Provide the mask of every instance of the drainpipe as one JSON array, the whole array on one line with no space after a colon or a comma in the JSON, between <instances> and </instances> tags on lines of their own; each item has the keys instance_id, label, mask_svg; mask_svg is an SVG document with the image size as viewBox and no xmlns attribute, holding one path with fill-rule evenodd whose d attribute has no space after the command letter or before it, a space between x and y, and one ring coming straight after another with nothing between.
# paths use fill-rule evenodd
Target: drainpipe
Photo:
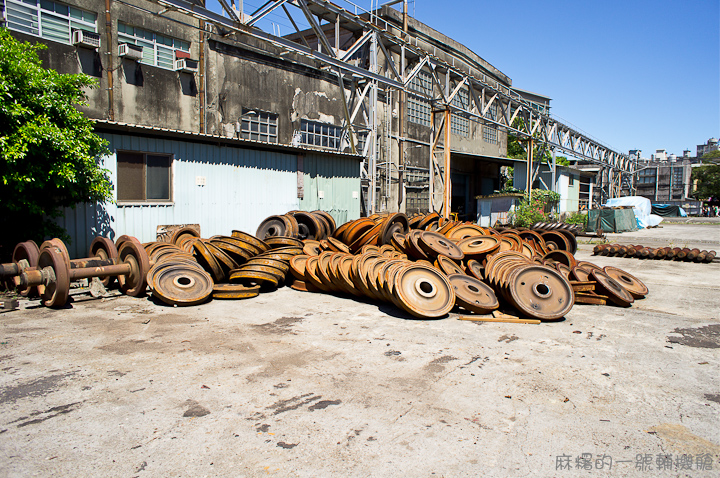
<instances>
[{"instance_id":1,"label":"drainpipe","mask_svg":"<svg viewBox=\"0 0 720 478\"><path fill-rule=\"evenodd\" d=\"M108 99L109 103L108 116L110 121L114 121L115 117L114 110L113 76L112 60L113 58L112 24L110 11L111 5L111 0L105 0L105 24L107 40L106 39L107 48L106 46L107 62L108 68L106 69L107 73L108 91Z\"/></svg>"},{"instance_id":2,"label":"drainpipe","mask_svg":"<svg viewBox=\"0 0 720 478\"><path fill-rule=\"evenodd\" d=\"M200 108L199 115L199 125L200 133L205 133L205 104L206 100L205 95L205 78L206 74L205 55L205 21L201 20L199 22L200 29L199 73L199 104Z\"/></svg>"}]
</instances>

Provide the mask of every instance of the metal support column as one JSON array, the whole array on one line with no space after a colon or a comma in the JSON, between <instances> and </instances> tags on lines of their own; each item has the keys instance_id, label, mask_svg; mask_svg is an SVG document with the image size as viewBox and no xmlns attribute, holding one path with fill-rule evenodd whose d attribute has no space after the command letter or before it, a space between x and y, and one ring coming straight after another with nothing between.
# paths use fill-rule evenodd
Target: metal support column
<instances>
[{"instance_id":1,"label":"metal support column","mask_svg":"<svg viewBox=\"0 0 720 478\"><path fill-rule=\"evenodd\" d=\"M370 111L371 131L367 139L372 142L370 146L370 162L369 166L371 175L370 182L370 205L369 210L370 214L375 214L376 210L377 182L377 165L378 161L377 140L377 111L378 83L373 79L371 88L369 106ZM370 50L370 70L373 74L378 72L378 64L377 57L378 43L377 32L374 32L371 37Z\"/></svg>"},{"instance_id":2,"label":"metal support column","mask_svg":"<svg viewBox=\"0 0 720 478\"><path fill-rule=\"evenodd\" d=\"M444 191L443 212L443 216L446 220L450 218L451 206L451 152L450 143L451 145L450 131L451 111L447 107L444 113L445 118L444 155L444 168L443 172L444 178Z\"/></svg>"}]
</instances>

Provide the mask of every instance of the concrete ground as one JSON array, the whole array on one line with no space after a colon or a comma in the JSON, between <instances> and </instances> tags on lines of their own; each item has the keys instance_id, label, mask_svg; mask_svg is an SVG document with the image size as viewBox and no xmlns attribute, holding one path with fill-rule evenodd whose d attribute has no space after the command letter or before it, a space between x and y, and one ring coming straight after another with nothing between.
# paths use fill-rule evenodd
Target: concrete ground
<instances>
[{"instance_id":1,"label":"concrete ground","mask_svg":"<svg viewBox=\"0 0 720 478\"><path fill-rule=\"evenodd\" d=\"M197 307L173 308L122 296L97 300L79 294L70 307L56 312L24 301L20 310L0 314L0 476L362 476L478 476L501 477L554 476L718 476L720 456L720 265L627 259L591 256L591 245L582 244L577 256L581 259L623 268L648 284L650 295L628 308L576 305L563 321L538 325L460 322L455 313L441 320L415 321L392 307L283 288L247 301L216 301ZM718 226L675 225L625 235L649 241L691 240L720 251Z\"/></svg>"}]
</instances>

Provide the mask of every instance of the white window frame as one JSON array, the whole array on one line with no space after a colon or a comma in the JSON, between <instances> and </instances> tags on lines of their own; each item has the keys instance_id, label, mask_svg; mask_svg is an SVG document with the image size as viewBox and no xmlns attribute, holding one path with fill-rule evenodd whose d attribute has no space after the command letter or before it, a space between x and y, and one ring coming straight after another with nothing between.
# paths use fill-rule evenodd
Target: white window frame
<instances>
[{"instance_id":1,"label":"white window frame","mask_svg":"<svg viewBox=\"0 0 720 478\"><path fill-rule=\"evenodd\" d=\"M97 33L97 13L84 10L64 3L47 0L3 0L6 25L8 29L39 37L51 41L71 45L73 31L80 30ZM68 9L68 13L63 15L54 11L56 4ZM53 6L53 10L46 9L42 4L49 4ZM85 16L96 18L93 22L85 20ZM67 25L67 36L64 30Z\"/></svg>"},{"instance_id":2,"label":"white window frame","mask_svg":"<svg viewBox=\"0 0 720 478\"><path fill-rule=\"evenodd\" d=\"M253 109L243 108L243 113L241 119L241 128L240 135L242 139L245 139L270 143L278 143L278 115L273 113Z\"/></svg>"},{"instance_id":3,"label":"white window frame","mask_svg":"<svg viewBox=\"0 0 720 478\"><path fill-rule=\"evenodd\" d=\"M487 143L494 144L498 144L498 134L497 125L490 123L484 124L482 129L483 139ZM497 120L498 114L498 104L492 104L488 110L488 115L489 113L491 119Z\"/></svg>"},{"instance_id":4,"label":"white window frame","mask_svg":"<svg viewBox=\"0 0 720 478\"><path fill-rule=\"evenodd\" d=\"M131 25L122 21L118 21L118 43L128 43L137 45L143 47L143 56L140 62L146 64L169 70L175 70L174 62L176 58L175 51L179 50L189 54L191 42L172 37ZM132 34L127 33L128 28L133 30ZM171 41L171 46L164 42L167 40ZM139 36L137 32L143 32Z\"/></svg>"},{"instance_id":5,"label":"white window frame","mask_svg":"<svg viewBox=\"0 0 720 478\"><path fill-rule=\"evenodd\" d=\"M466 137L469 137L469 118L453 113L451 116L451 132L458 135ZM454 96L451 102L452 105L465 110L469 109L469 91L465 88L461 88Z\"/></svg>"},{"instance_id":6,"label":"white window frame","mask_svg":"<svg viewBox=\"0 0 720 478\"><path fill-rule=\"evenodd\" d=\"M306 145L332 149L337 151L341 150L344 131L343 127L317 121L307 120L303 119L301 122L300 132L301 138L300 143Z\"/></svg>"}]
</instances>

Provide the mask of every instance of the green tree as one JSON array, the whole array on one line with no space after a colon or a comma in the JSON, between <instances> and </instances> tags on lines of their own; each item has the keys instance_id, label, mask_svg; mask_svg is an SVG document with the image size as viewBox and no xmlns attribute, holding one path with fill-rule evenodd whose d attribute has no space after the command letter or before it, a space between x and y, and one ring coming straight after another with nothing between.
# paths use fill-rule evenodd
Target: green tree
<instances>
[{"instance_id":1,"label":"green tree","mask_svg":"<svg viewBox=\"0 0 720 478\"><path fill-rule=\"evenodd\" d=\"M692 179L695 186L693 195L699 199L720 198L720 151L713 151L703 155L702 160L703 165L692 169Z\"/></svg>"},{"instance_id":2,"label":"green tree","mask_svg":"<svg viewBox=\"0 0 720 478\"><path fill-rule=\"evenodd\" d=\"M106 142L93 132L93 123L74 107L88 103L84 89L98 86L95 80L84 74L69 75L43 68L37 52L47 47L41 44L20 43L5 28L0 28L0 176L0 256L7 258L16 242L29 239L38 241L52 235L68 237L51 219L60 217L62 208L84 202L109 200L112 196L112 187L106 170L100 167L98 157L109 153Z\"/></svg>"},{"instance_id":3,"label":"green tree","mask_svg":"<svg viewBox=\"0 0 720 478\"><path fill-rule=\"evenodd\" d=\"M512 134L508 134L507 157L515 159L527 159L527 139L520 139L516 136ZM552 164L552 155L547 149L543 148L539 140L534 142L533 151L533 162L538 162ZM556 156L556 165L569 166L570 163L566 156ZM519 130L524 124L522 119L516 118L512 125ZM539 138L539 133L536 133L534 137Z\"/></svg>"}]
</instances>

